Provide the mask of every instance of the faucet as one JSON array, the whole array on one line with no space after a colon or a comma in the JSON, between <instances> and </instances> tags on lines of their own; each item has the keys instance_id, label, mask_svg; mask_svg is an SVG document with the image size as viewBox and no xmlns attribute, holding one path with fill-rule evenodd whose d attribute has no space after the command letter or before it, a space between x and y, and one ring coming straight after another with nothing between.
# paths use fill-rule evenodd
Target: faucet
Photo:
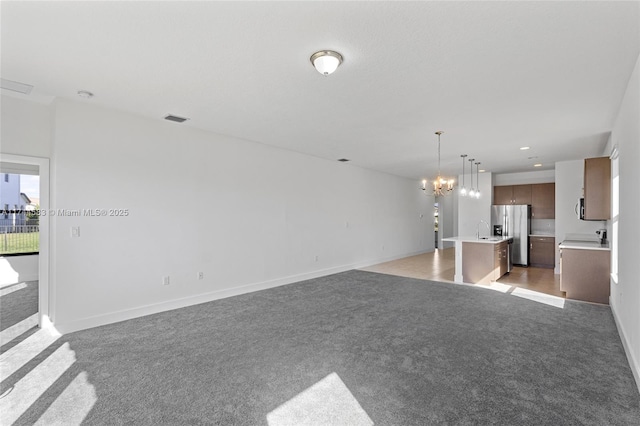
<instances>
[{"instance_id":1,"label":"faucet","mask_svg":"<svg viewBox=\"0 0 640 426\"><path fill-rule=\"evenodd\" d=\"M480 239L479 228L480 224L483 223L486 225L489 232L490 234L490 226L486 221L482 220L480 220L477 225L477 229L476 236L477 239Z\"/></svg>"}]
</instances>

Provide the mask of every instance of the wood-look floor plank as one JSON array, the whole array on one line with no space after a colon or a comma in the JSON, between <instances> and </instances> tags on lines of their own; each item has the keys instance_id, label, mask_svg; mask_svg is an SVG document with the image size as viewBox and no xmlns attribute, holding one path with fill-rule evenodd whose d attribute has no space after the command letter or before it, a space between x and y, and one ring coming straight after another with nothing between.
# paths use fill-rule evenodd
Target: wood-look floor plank
<instances>
[{"instance_id":1,"label":"wood-look floor plank","mask_svg":"<svg viewBox=\"0 0 640 426\"><path fill-rule=\"evenodd\" d=\"M453 282L455 270L455 248L439 249L432 252L405 258L370 266L362 270L406 277L445 282ZM560 291L560 275L555 275L553 269L533 267L521 267L515 266L511 272L498 280L499 283L565 298L565 292Z\"/></svg>"}]
</instances>

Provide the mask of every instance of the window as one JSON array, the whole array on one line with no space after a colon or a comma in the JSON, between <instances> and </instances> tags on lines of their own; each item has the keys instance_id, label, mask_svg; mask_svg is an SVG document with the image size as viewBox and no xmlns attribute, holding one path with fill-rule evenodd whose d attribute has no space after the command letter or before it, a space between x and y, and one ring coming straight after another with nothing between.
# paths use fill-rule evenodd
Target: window
<instances>
[{"instance_id":1,"label":"window","mask_svg":"<svg viewBox=\"0 0 640 426\"><path fill-rule=\"evenodd\" d=\"M612 196L612 212L611 217L612 225L611 248L611 277L614 283L618 284L618 259L619 217L619 158L617 149L617 145L613 150L611 155L612 167L612 186L611 190Z\"/></svg>"}]
</instances>

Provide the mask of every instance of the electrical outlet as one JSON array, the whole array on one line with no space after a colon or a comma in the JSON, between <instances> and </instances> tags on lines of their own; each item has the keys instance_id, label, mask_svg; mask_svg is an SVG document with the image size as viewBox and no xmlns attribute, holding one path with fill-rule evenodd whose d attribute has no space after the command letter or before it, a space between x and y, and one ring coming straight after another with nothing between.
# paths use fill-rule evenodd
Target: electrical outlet
<instances>
[{"instance_id":1,"label":"electrical outlet","mask_svg":"<svg viewBox=\"0 0 640 426\"><path fill-rule=\"evenodd\" d=\"M384 243L381 248L383 252L385 249Z\"/></svg>"},{"instance_id":2,"label":"electrical outlet","mask_svg":"<svg viewBox=\"0 0 640 426\"><path fill-rule=\"evenodd\" d=\"M315 258L315 262L318 262L319 260L319 256L316 255Z\"/></svg>"},{"instance_id":3,"label":"electrical outlet","mask_svg":"<svg viewBox=\"0 0 640 426\"><path fill-rule=\"evenodd\" d=\"M204 278L204 273L202 272L198 272L198 280L203 280Z\"/></svg>"},{"instance_id":4,"label":"electrical outlet","mask_svg":"<svg viewBox=\"0 0 640 426\"><path fill-rule=\"evenodd\" d=\"M78 227L72 227L71 230L71 237L75 238L80 236L80 228Z\"/></svg>"},{"instance_id":5,"label":"electrical outlet","mask_svg":"<svg viewBox=\"0 0 640 426\"><path fill-rule=\"evenodd\" d=\"M163 285L169 285L170 283L170 276L164 276L162 281L163 283Z\"/></svg>"}]
</instances>

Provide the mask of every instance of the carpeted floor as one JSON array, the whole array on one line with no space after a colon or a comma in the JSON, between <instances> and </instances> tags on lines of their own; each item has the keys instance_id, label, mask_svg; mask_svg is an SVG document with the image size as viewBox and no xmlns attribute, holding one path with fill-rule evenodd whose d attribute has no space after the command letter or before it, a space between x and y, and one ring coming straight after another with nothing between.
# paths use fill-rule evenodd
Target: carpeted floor
<instances>
[{"instance_id":1,"label":"carpeted floor","mask_svg":"<svg viewBox=\"0 0 640 426\"><path fill-rule=\"evenodd\" d=\"M35 317L38 311L38 281L28 281L2 287L0 291L0 353L6 351L20 342L37 330L37 320ZM10 340L5 337L2 332L19 323L25 324L24 331L20 330L20 335L14 338L13 333Z\"/></svg>"},{"instance_id":2,"label":"carpeted floor","mask_svg":"<svg viewBox=\"0 0 640 426\"><path fill-rule=\"evenodd\" d=\"M566 301L563 309L490 290L359 271L352 271L70 334L59 338L29 364L3 380L3 393L64 344L75 353L75 361L18 419L15 424L32 424L44 415L48 422L65 424L65 414L86 405L85 425L192 425L271 425L317 423L317 418L336 419L341 409L348 424L407 425L640 425L640 397L621 344L609 307ZM93 388L94 400L87 406L78 392L70 398L64 391L80 377ZM347 404L325 403L332 397ZM55 400L64 393L63 403Z\"/></svg>"}]
</instances>

